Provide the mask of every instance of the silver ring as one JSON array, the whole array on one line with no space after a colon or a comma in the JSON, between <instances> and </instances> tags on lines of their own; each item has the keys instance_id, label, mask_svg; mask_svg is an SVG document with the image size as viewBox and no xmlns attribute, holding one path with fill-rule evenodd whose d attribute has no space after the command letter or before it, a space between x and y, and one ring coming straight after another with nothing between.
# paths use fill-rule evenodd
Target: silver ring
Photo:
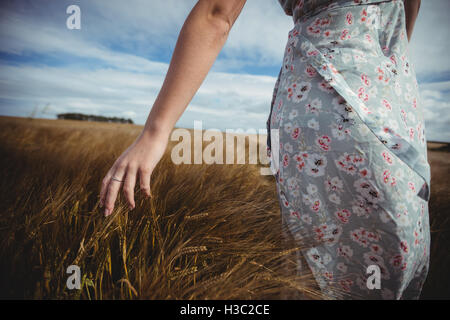
<instances>
[{"instance_id":1,"label":"silver ring","mask_svg":"<svg viewBox=\"0 0 450 320\"><path fill-rule=\"evenodd\" d=\"M114 177L112 177L111 180L118 181L119 182L123 182L123 181L118 179Z\"/></svg>"}]
</instances>

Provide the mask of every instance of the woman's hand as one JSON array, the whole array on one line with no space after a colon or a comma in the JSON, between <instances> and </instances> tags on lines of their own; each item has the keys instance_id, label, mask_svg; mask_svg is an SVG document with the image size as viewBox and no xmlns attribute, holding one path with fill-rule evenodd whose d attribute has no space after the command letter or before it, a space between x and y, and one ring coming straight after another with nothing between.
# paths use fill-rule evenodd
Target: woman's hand
<instances>
[{"instance_id":1,"label":"woman's hand","mask_svg":"<svg viewBox=\"0 0 450 320\"><path fill-rule=\"evenodd\" d=\"M104 213L106 217L112 213L117 196L120 189L123 184L123 191L128 202L130 210L134 209L135 205L134 196L134 190L137 178L139 176L140 189L144 192L146 196L151 196L150 181L152 172L156 165L160 160L167 146L168 139L166 135L150 134L144 131L133 144L129 146L115 162L102 181L100 196L100 207L105 207Z\"/></svg>"},{"instance_id":2,"label":"woman's hand","mask_svg":"<svg viewBox=\"0 0 450 320\"><path fill-rule=\"evenodd\" d=\"M134 188L138 174L139 176L141 189L150 197L150 177L153 170L165 151L168 140L167 132L171 130L184 111L205 78L227 39L230 31L247 0L198 0L185 21L179 35L164 82L153 105L142 134L116 161L103 180L100 198L100 206L105 205L105 215L111 215L118 192L122 184L124 192L129 203L130 209L135 208L134 197ZM167 134L154 134L150 132L164 132Z\"/></svg>"}]
</instances>

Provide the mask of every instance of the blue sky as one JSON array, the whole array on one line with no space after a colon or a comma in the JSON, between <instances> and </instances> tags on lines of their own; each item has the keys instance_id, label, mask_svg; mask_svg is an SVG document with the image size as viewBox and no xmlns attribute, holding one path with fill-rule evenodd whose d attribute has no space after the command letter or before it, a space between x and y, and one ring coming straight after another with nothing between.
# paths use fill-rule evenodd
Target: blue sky
<instances>
[{"instance_id":1,"label":"blue sky","mask_svg":"<svg viewBox=\"0 0 450 320\"><path fill-rule=\"evenodd\" d=\"M163 81L177 37L185 18L196 1L188 0L101 0L77 1L73 0L7 1L2 0L0 6L0 115L30 116L35 109L37 117L54 118L60 112L75 112L132 118L135 123L143 124ZM291 17L286 16L276 0L248 0L242 13L236 22L222 51L205 81L176 126L193 128L194 120L203 120L203 129L264 129L269 110L273 87L282 61L287 33L293 26ZM423 1L410 46L411 61L416 71L425 112L427 135L429 140L450 142L450 98L449 19L450 1L446 0ZM81 9L81 30L69 30L66 26L66 7L76 3Z\"/></svg>"}]
</instances>

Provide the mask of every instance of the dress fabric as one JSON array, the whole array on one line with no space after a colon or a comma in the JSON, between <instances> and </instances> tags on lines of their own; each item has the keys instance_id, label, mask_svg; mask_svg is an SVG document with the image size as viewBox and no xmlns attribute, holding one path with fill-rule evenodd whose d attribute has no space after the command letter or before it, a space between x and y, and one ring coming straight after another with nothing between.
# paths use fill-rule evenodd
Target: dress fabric
<instances>
[{"instance_id":1,"label":"dress fabric","mask_svg":"<svg viewBox=\"0 0 450 320\"><path fill-rule=\"evenodd\" d=\"M306 261L325 297L340 299L418 299L428 271L430 239L428 209L430 190L430 168L427 158L427 150L422 108L415 72L409 58L403 1L339 0L279 0L286 14L293 16L294 26L289 32L282 66L275 85L267 125L268 133L267 150L278 193L283 224L287 226L290 236L303 245L302 259L298 258L298 272L302 272L301 259ZM373 265L380 274L380 286L373 287Z\"/></svg>"}]
</instances>

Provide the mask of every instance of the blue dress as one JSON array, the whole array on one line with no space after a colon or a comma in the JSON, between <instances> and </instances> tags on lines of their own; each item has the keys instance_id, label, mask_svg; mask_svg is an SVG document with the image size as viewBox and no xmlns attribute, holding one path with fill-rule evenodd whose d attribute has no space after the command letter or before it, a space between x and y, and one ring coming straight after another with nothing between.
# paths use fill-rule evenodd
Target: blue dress
<instances>
[{"instance_id":1,"label":"blue dress","mask_svg":"<svg viewBox=\"0 0 450 320\"><path fill-rule=\"evenodd\" d=\"M418 299L428 271L430 239L428 209L430 190L430 173L422 108L415 72L409 58L403 1L345 0L279 0L286 14L293 16L294 26L289 32L282 65L274 90L267 126L268 132L268 154L276 181L283 223L292 237L301 244L303 255L325 297L343 299Z\"/></svg>"}]
</instances>

